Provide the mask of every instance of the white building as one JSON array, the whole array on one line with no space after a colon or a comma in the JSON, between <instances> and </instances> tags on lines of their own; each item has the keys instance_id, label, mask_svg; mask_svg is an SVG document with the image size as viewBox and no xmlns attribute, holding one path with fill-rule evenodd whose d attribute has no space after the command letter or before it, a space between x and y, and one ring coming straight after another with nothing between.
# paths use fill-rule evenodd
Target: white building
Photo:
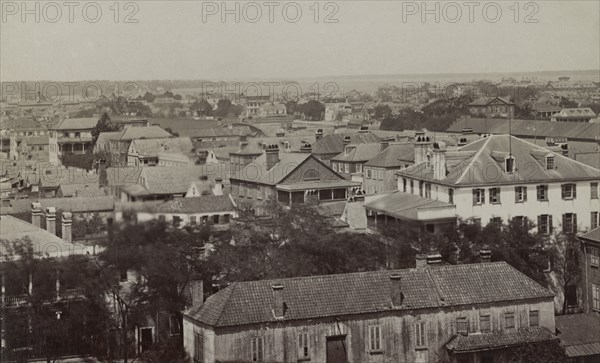
<instances>
[{"instance_id":1,"label":"white building","mask_svg":"<svg viewBox=\"0 0 600 363\"><path fill-rule=\"evenodd\" d=\"M600 180L600 170L586 165L555 152L509 135L493 135L471 143L456 150L446 150L444 143L431 143L428 138L417 138L415 145L415 165L398 172L398 190L405 195L415 195L426 200L438 201L455 208L442 208L447 215L437 217L450 218L452 214L463 219L472 218L483 225L492 222L508 221L514 219L533 221L541 233L549 234L555 231L571 232L589 230L598 226L600 206L598 195L598 184ZM379 210L385 215L385 210Z\"/></svg>"}]
</instances>

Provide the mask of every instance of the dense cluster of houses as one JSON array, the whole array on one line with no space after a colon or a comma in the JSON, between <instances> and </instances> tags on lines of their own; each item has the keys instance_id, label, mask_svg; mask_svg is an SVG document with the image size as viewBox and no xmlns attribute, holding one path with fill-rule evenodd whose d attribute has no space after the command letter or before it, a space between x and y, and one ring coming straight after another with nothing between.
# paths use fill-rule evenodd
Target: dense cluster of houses
<instances>
[{"instance_id":1,"label":"dense cluster of houses","mask_svg":"<svg viewBox=\"0 0 600 363\"><path fill-rule=\"evenodd\" d=\"M137 353L168 336L183 334L184 348L195 362L438 362L504 362L514 347L559 341L572 359L598 359L600 355L600 330L593 328L600 312L600 168L600 123L588 122L596 116L588 109L538 108L545 120L515 120L515 104L507 98L477 99L467 106L474 117L460 118L445 132L410 130L396 132L379 130L370 119L367 102L339 100L326 103L322 121L306 121L287 117L286 105L269 99L246 97L245 121L191 120L168 124L135 118L120 119L120 131L101 132L92 146L96 118L3 120L1 133L0 206L1 243L5 244L26 236L39 245L56 244L57 250L86 255L97 255L106 232L91 236L72 235L70 228L80 220L97 214L104 224L163 221L173 228L208 225L216 229L227 229L243 210L268 219L272 202L288 208L303 204L329 210L336 227L358 233L378 234L386 224L416 226L425 233L440 233L460 219L484 225L509 221L534 222L536 234L550 235L555 231L578 234L582 244L584 280L576 287L577 314L555 316L555 293L541 286L504 262L490 262L489 251L480 250L480 263L458 264L441 260L441 255L419 255L412 269L233 283L205 300L203 293L192 293L182 332L167 316L149 316L135 334ZM61 166L60 159L63 154L84 154L90 151L103 157L89 170ZM2 272L2 309L23 305L22 293L13 289ZM57 303L81 298L75 289L66 289L55 274ZM24 349L3 338L12 332L2 323L2 349ZM59 253L38 250L37 257L63 258ZM578 326L590 325L590 336L578 334ZM34 277L29 276L29 294L35 294ZM57 234L56 219L61 220L61 231ZM564 81L551 87L563 89Z\"/></svg>"}]
</instances>

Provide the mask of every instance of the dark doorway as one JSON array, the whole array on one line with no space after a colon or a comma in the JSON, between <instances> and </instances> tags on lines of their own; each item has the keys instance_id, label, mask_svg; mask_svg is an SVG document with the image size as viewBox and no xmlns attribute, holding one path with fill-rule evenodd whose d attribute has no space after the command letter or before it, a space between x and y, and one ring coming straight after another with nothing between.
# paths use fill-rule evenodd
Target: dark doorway
<instances>
[{"instance_id":1,"label":"dark doorway","mask_svg":"<svg viewBox=\"0 0 600 363\"><path fill-rule=\"evenodd\" d=\"M345 336L335 336L333 337L327 337L326 352L326 363L347 363L347 351L346 347Z\"/></svg>"},{"instance_id":2,"label":"dark doorway","mask_svg":"<svg viewBox=\"0 0 600 363\"><path fill-rule=\"evenodd\" d=\"M149 349L153 342L152 335L152 328L142 328L140 329L141 341L141 351L143 352Z\"/></svg>"}]
</instances>

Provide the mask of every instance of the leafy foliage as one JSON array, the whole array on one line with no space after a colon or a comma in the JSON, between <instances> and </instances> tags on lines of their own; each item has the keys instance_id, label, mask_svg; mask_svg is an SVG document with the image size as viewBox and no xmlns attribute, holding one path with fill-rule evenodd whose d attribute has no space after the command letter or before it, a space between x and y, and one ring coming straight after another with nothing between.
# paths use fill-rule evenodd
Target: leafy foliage
<instances>
[{"instance_id":1,"label":"leafy foliage","mask_svg":"<svg viewBox=\"0 0 600 363\"><path fill-rule=\"evenodd\" d=\"M526 344L514 349L513 354L509 362L514 363L568 363L570 361L564 349L557 340L551 342L534 344Z\"/></svg>"}]
</instances>

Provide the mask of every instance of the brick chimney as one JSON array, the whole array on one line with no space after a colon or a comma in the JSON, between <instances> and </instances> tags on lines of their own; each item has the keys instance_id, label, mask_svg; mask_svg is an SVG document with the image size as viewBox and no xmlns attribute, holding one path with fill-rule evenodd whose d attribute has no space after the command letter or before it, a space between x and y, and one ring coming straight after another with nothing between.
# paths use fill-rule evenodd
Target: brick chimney
<instances>
[{"instance_id":1,"label":"brick chimney","mask_svg":"<svg viewBox=\"0 0 600 363\"><path fill-rule=\"evenodd\" d=\"M47 207L46 210L46 230L50 233L54 235L56 235L56 209L53 207Z\"/></svg>"},{"instance_id":2,"label":"brick chimney","mask_svg":"<svg viewBox=\"0 0 600 363\"><path fill-rule=\"evenodd\" d=\"M369 131L369 130L368 126L360 126L359 131L359 133L368 133Z\"/></svg>"},{"instance_id":3,"label":"brick chimney","mask_svg":"<svg viewBox=\"0 0 600 363\"><path fill-rule=\"evenodd\" d=\"M491 258L492 254L491 250L486 246L479 250L479 258L481 263L484 263L491 262Z\"/></svg>"},{"instance_id":4,"label":"brick chimney","mask_svg":"<svg viewBox=\"0 0 600 363\"><path fill-rule=\"evenodd\" d=\"M389 274L390 282L390 289L391 295L392 307L399 307L403 305L404 295L402 291L401 281L402 277L398 274Z\"/></svg>"},{"instance_id":5,"label":"brick chimney","mask_svg":"<svg viewBox=\"0 0 600 363\"><path fill-rule=\"evenodd\" d=\"M343 140L344 147L345 146L346 146L350 144L351 142L351 136L345 136Z\"/></svg>"},{"instance_id":6,"label":"brick chimney","mask_svg":"<svg viewBox=\"0 0 600 363\"><path fill-rule=\"evenodd\" d=\"M434 173L433 174L434 180L444 180L447 175L446 150L446 146L444 142L435 142L433 145L433 169Z\"/></svg>"},{"instance_id":7,"label":"brick chimney","mask_svg":"<svg viewBox=\"0 0 600 363\"><path fill-rule=\"evenodd\" d=\"M41 228L42 211L41 203L37 202L32 202L31 207L31 218L32 222L31 223L35 226L39 228Z\"/></svg>"},{"instance_id":8,"label":"brick chimney","mask_svg":"<svg viewBox=\"0 0 600 363\"><path fill-rule=\"evenodd\" d=\"M429 149L430 143L430 138L425 136L423 131L418 131L415 135L414 148L415 160L415 164L419 164L427 161L427 153Z\"/></svg>"},{"instance_id":9,"label":"brick chimney","mask_svg":"<svg viewBox=\"0 0 600 363\"><path fill-rule=\"evenodd\" d=\"M304 142L301 147L300 150L300 152L305 153L312 153L312 145L310 143L306 142Z\"/></svg>"},{"instance_id":10,"label":"brick chimney","mask_svg":"<svg viewBox=\"0 0 600 363\"><path fill-rule=\"evenodd\" d=\"M265 150L266 158L266 166L267 170L271 170L279 161L279 148L277 144L272 144L267 146Z\"/></svg>"},{"instance_id":11,"label":"brick chimney","mask_svg":"<svg viewBox=\"0 0 600 363\"><path fill-rule=\"evenodd\" d=\"M440 253L436 251L434 251L430 253L426 256L427 266L429 266L438 265L442 263L442 257Z\"/></svg>"},{"instance_id":12,"label":"brick chimney","mask_svg":"<svg viewBox=\"0 0 600 363\"><path fill-rule=\"evenodd\" d=\"M285 314L285 309L283 297L283 291L284 287L280 284L272 285L273 295L273 313L275 318L279 319L283 319Z\"/></svg>"},{"instance_id":13,"label":"brick chimney","mask_svg":"<svg viewBox=\"0 0 600 363\"><path fill-rule=\"evenodd\" d=\"M323 129L317 129L316 134L315 132L315 137L316 141L319 141L323 136Z\"/></svg>"},{"instance_id":14,"label":"brick chimney","mask_svg":"<svg viewBox=\"0 0 600 363\"><path fill-rule=\"evenodd\" d=\"M422 254L418 254L415 256L416 264L416 268L419 269L425 268L427 265L427 255Z\"/></svg>"},{"instance_id":15,"label":"brick chimney","mask_svg":"<svg viewBox=\"0 0 600 363\"><path fill-rule=\"evenodd\" d=\"M68 242L72 242L72 213L70 212L63 212L62 214L61 221L61 225L62 239Z\"/></svg>"}]
</instances>

